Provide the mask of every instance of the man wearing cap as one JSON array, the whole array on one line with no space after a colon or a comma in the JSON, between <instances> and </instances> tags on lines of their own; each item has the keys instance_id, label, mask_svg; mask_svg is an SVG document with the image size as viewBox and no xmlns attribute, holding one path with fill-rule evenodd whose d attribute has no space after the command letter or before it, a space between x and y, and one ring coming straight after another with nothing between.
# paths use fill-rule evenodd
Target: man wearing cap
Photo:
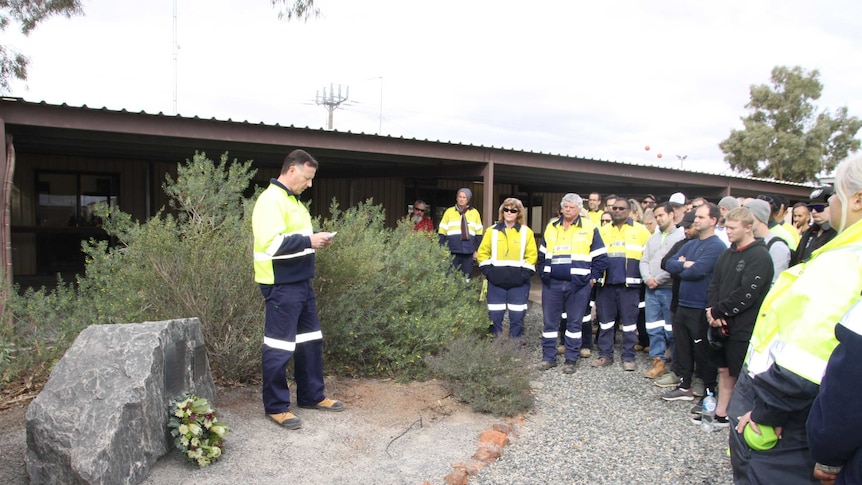
<instances>
[{"instance_id":1,"label":"man wearing cap","mask_svg":"<svg viewBox=\"0 0 862 485\"><path fill-rule=\"evenodd\" d=\"M772 283L776 280L779 274L790 266L791 256L791 252L786 242L781 238L770 232L767 224L771 217L771 206L767 201L759 199L751 199L742 206L750 210L755 219L753 229L755 237L762 238L766 245L773 263L773 274Z\"/></svg>"},{"instance_id":2,"label":"man wearing cap","mask_svg":"<svg viewBox=\"0 0 862 485\"><path fill-rule=\"evenodd\" d=\"M641 205L644 212L651 209L655 209L656 205L656 198L652 194L648 194L641 200Z\"/></svg>"},{"instance_id":3,"label":"man wearing cap","mask_svg":"<svg viewBox=\"0 0 862 485\"><path fill-rule=\"evenodd\" d=\"M837 235L837 231L831 226L828 199L833 193L832 187L827 185L816 189L811 193L807 207L810 212L813 223L802 235L800 239L800 243L792 258L792 263L797 264L808 260L813 252L830 241Z\"/></svg>"},{"instance_id":4,"label":"man wearing cap","mask_svg":"<svg viewBox=\"0 0 862 485\"><path fill-rule=\"evenodd\" d=\"M666 350L673 348L671 308L673 280L669 274L661 268L661 260L677 242L684 239L684 230L673 224L673 207L666 203L655 208L654 213L658 230L652 234L647 242L640 263L640 272L645 285L645 328L649 337L650 357L653 365L643 376L652 379L666 374Z\"/></svg>"},{"instance_id":5,"label":"man wearing cap","mask_svg":"<svg viewBox=\"0 0 862 485\"><path fill-rule=\"evenodd\" d=\"M680 381L678 387L662 395L662 399L669 401L680 400L693 401L692 383L695 361L700 370L706 389L715 391L718 370L708 361L707 322L704 310L707 306L707 290L712 279L715 263L726 247L714 233L714 228L720 215L718 207L711 203L707 203L696 209L694 226L698 233L698 238L688 242L683 248L666 262L666 270L672 274L677 274L681 277L679 300L679 304L673 324L673 330L676 350L675 359L678 364Z\"/></svg>"},{"instance_id":6,"label":"man wearing cap","mask_svg":"<svg viewBox=\"0 0 862 485\"><path fill-rule=\"evenodd\" d=\"M729 196L725 196L719 201L718 205L721 215L715 230L717 236L724 242L726 246L730 247L730 242L725 229L725 216L731 211L739 207L739 202L735 197Z\"/></svg>"},{"instance_id":7,"label":"man wearing cap","mask_svg":"<svg viewBox=\"0 0 862 485\"><path fill-rule=\"evenodd\" d=\"M672 194L668 202L673 206L674 210L674 224L680 224L684 215L686 212L685 203L686 205L686 198L684 194L680 192Z\"/></svg>"},{"instance_id":8,"label":"man wearing cap","mask_svg":"<svg viewBox=\"0 0 862 485\"><path fill-rule=\"evenodd\" d=\"M468 188L462 188L457 191L456 205L447 209L440 221L438 233L440 244L447 244L449 250L453 257L453 267L462 271L466 278L470 278L473 268L473 262L477 255L477 251L482 239L483 231L483 226L480 214L477 210L469 205L473 192Z\"/></svg>"}]
</instances>

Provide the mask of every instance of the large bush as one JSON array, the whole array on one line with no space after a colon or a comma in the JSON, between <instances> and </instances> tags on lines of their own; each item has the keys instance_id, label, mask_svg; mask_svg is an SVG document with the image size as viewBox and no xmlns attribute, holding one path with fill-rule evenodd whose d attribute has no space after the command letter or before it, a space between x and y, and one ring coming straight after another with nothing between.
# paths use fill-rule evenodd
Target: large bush
<instances>
[{"instance_id":1,"label":"large bush","mask_svg":"<svg viewBox=\"0 0 862 485\"><path fill-rule=\"evenodd\" d=\"M330 208L330 217L322 222L323 229L338 231L334 244L317 252L317 277L314 282L325 343L326 367L341 373L352 375L408 377L422 377L427 372L422 359L440 351L457 335L487 331L487 307L478 300L480 282L467 282L451 268L448 252L429 233L412 231L410 225L402 223L395 230L384 228L385 215L382 208L367 201L342 212L334 201Z\"/></svg>"}]
</instances>

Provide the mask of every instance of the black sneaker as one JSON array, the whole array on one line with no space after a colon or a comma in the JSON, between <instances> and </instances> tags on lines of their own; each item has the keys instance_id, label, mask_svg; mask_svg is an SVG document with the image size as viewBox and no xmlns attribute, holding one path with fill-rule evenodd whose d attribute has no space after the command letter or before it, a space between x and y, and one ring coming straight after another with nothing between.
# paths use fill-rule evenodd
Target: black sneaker
<instances>
[{"instance_id":1,"label":"black sneaker","mask_svg":"<svg viewBox=\"0 0 862 485\"><path fill-rule=\"evenodd\" d=\"M562 372L565 374L571 374L575 373L576 369L576 361L570 360L566 360L563 366Z\"/></svg>"},{"instance_id":2,"label":"black sneaker","mask_svg":"<svg viewBox=\"0 0 862 485\"><path fill-rule=\"evenodd\" d=\"M697 399L697 403L693 405L690 411L692 415L699 415L702 413L702 409L703 397Z\"/></svg>"},{"instance_id":3,"label":"black sneaker","mask_svg":"<svg viewBox=\"0 0 862 485\"><path fill-rule=\"evenodd\" d=\"M714 428L718 429L722 429L729 428L730 424L727 416L719 416L715 415L714 418ZM702 415L698 414L698 415L691 418L692 424L701 425Z\"/></svg>"}]
</instances>

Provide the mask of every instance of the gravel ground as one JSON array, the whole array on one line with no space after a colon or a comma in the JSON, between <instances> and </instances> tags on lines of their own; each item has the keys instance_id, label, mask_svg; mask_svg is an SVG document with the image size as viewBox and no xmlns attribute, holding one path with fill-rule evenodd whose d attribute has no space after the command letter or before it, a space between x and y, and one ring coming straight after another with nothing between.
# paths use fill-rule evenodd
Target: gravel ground
<instances>
[{"instance_id":1,"label":"gravel ground","mask_svg":"<svg viewBox=\"0 0 862 485\"><path fill-rule=\"evenodd\" d=\"M536 407L528 416L519 436L505 450L501 459L481 471L478 476L470 480L471 485L494 484L728 484L733 482L729 459L726 455L728 430L718 430L708 435L690 421L692 402L666 402L660 399L663 390L642 376L649 367L648 354L638 351L636 372L622 371L619 343L617 345L614 365L602 368L590 367L588 358L579 360L576 374L564 375L560 366L538 374L532 384L535 390ZM529 335L537 335L541 329L541 306L531 304L525 328ZM542 357L537 343L529 349L537 364Z\"/></svg>"}]
</instances>

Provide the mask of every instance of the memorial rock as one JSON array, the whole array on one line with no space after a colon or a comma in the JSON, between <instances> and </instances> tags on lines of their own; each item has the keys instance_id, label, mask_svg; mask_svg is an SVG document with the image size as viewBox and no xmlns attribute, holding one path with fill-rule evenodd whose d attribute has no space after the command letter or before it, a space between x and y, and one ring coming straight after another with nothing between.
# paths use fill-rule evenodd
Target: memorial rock
<instances>
[{"instance_id":1,"label":"memorial rock","mask_svg":"<svg viewBox=\"0 0 862 485\"><path fill-rule=\"evenodd\" d=\"M145 478L154 463L174 447L167 428L169 401L187 390L214 403L215 389L208 363L200 324L197 318L131 324L93 325L84 330L56 366L43 390L29 406L26 415L27 452L26 465L32 484L136 484Z\"/></svg>"}]
</instances>

